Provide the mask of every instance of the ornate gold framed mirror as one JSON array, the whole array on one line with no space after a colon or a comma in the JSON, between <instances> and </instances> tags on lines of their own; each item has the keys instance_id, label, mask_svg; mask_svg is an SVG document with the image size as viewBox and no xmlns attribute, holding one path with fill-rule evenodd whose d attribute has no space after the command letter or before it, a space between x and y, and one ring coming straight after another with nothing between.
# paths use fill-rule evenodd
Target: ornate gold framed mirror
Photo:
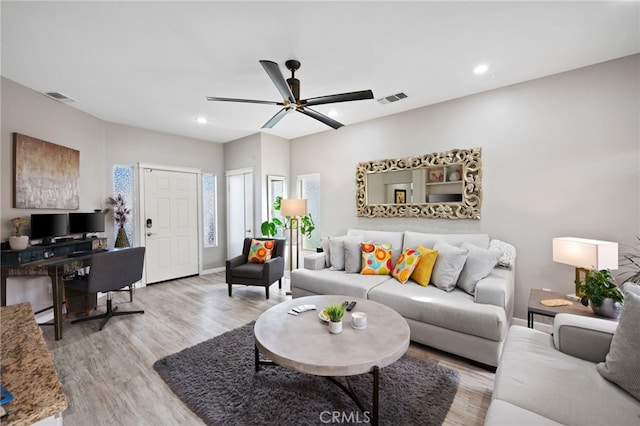
<instances>
[{"instance_id":1,"label":"ornate gold framed mirror","mask_svg":"<svg viewBox=\"0 0 640 426\"><path fill-rule=\"evenodd\" d=\"M358 163L356 167L356 214L361 217L416 217L458 219L480 219L482 193L481 147L473 149L455 149L445 152L426 154L422 156L397 159L380 160Z\"/></svg>"}]
</instances>

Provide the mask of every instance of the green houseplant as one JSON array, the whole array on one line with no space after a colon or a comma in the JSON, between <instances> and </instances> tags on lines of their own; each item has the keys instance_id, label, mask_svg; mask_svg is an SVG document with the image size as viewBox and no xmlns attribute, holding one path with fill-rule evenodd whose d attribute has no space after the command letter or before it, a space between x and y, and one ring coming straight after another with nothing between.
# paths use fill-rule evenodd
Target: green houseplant
<instances>
[{"instance_id":1,"label":"green houseplant","mask_svg":"<svg viewBox=\"0 0 640 426\"><path fill-rule=\"evenodd\" d=\"M342 319L346 311L346 307L341 304L333 304L325 307L324 311L326 315L329 319L329 331L334 334L339 334L342 330Z\"/></svg>"},{"instance_id":2,"label":"green houseplant","mask_svg":"<svg viewBox=\"0 0 640 426\"><path fill-rule=\"evenodd\" d=\"M284 232L292 226L295 230L298 226L302 235L310 239L312 233L315 229L315 225L310 214L307 215L299 216L297 221L291 221L291 217L285 216L283 221L279 218L275 217L270 221L264 221L261 225L261 229L262 235L272 237L278 233L278 228L282 228ZM279 211L281 210L281 205L282 197L278 196L274 201L273 206L274 210Z\"/></svg>"},{"instance_id":3,"label":"green houseplant","mask_svg":"<svg viewBox=\"0 0 640 426\"><path fill-rule=\"evenodd\" d=\"M581 297L580 301L585 306L591 305L594 312L599 315L608 317L615 318L619 315L624 296L617 286L613 277L608 269L600 270L593 269L588 272L585 282L577 280Z\"/></svg>"},{"instance_id":4,"label":"green houseplant","mask_svg":"<svg viewBox=\"0 0 640 426\"><path fill-rule=\"evenodd\" d=\"M622 282L632 282L636 284L640 284L640 237L636 237L638 241L637 247L631 247L629 252L620 254L620 260L619 265L621 269L626 269L626 272L618 275Z\"/></svg>"}]
</instances>

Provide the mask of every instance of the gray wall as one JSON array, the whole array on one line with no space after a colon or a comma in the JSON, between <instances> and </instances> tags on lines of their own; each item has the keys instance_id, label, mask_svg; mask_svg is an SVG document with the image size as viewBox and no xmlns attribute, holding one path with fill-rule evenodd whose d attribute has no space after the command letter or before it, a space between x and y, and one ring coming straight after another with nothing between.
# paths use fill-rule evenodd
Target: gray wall
<instances>
[{"instance_id":1,"label":"gray wall","mask_svg":"<svg viewBox=\"0 0 640 426\"><path fill-rule=\"evenodd\" d=\"M204 172L212 173L218 176L219 224L222 235L219 247L203 249L203 270L223 266L226 258L225 229L224 166L223 146L219 144L105 122L22 86L3 77L1 83L1 104L2 108L0 162L1 167L0 178L1 195L0 200L0 238L5 242L13 232L9 219L19 216L27 216L36 210L13 209L13 151L12 132L21 133L75 149L80 150L80 211L90 211L104 206L104 201L112 192L112 164L135 165L140 162L199 168ZM38 214L50 211L37 210ZM109 230L106 236L113 238Z\"/></svg>"},{"instance_id":2,"label":"gray wall","mask_svg":"<svg viewBox=\"0 0 640 426\"><path fill-rule=\"evenodd\" d=\"M530 288L549 288L566 293L573 292L573 267L552 263L551 243L552 237L571 236L616 241L622 244L634 244L636 235L640 235L640 118L640 55L625 58L419 109L297 139L291 141L291 175L321 173L322 236L343 234L349 227L446 232L482 232L515 245L518 251L516 282L516 317L526 318L526 303ZM458 148L482 147L483 175L483 202L480 220L389 219L358 218L355 212L355 166L357 162L412 156Z\"/></svg>"}]
</instances>

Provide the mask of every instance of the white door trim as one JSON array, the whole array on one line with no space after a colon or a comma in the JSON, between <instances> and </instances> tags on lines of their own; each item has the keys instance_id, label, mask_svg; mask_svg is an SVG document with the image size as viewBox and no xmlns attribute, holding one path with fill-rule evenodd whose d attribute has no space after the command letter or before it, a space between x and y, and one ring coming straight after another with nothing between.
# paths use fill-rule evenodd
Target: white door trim
<instances>
[{"instance_id":1,"label":"white door trim","mask_svg":"<svg viewBox=\"0 0 640 426\"><path fill-rule=\"evenodd\" d=\"M229 176L242 175L250 173L252 178L251 183L251 192L250 198L252 199L252 203L255 204L253 201L255 191L254 184L254 168L250 167L246 168L234 169L225 171L225 183L226 205L226 219L227 227L226 231L227 237L227 254L229 257L230 247L230 231L229 202ZM252 228L255 227L254 219L255 205L253 204L252 213L251 220L252 224Z\"/></svg>"},{"instance_id":2,"label":"white door trim","mask_svg":"<svg viewBox=\"0 0 640 426\"><path fill-rule=\"evenodd\" d=\"M202 232L202 194L201 169L177 166L138 162L138 180L139 184L138 209L139 214L138 239L142 246L146 246L146 232L145 219L146 215L144 203L145 197L145 183L143 174L145 169L153 169L157 170L178 172L196 174L197 202L198 244L197 256L198 272L201 276L203 267L202 262L203 237ZM140 286L142 287L146 286L146 270Z\"/></svg>"}]
</instances>

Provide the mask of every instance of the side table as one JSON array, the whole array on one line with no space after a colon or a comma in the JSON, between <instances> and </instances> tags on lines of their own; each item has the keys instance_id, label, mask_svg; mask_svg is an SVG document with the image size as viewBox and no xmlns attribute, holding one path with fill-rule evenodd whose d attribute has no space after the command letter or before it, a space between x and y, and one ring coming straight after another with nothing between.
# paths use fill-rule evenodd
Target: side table
<instances>
[{"instance_id":1,"label":"side table","mask_svg":"<svg viewBox=\"0 0 640 426\"><path fill-rule=\"evenodd\" d=\"M578 301L573 301L572 305L565 306L551 307L546 306L539 303L543 300L552 299L566 299L568 300L564 294L557 292L535 289L531 289L528 304L528 328L533 328L534 324L534 316L535 314L553 318L560 313L568 313L576 315L609 319L614 321L616 320L595 315L592 309L584 306Z\"/></svg>"}]
</instances>

